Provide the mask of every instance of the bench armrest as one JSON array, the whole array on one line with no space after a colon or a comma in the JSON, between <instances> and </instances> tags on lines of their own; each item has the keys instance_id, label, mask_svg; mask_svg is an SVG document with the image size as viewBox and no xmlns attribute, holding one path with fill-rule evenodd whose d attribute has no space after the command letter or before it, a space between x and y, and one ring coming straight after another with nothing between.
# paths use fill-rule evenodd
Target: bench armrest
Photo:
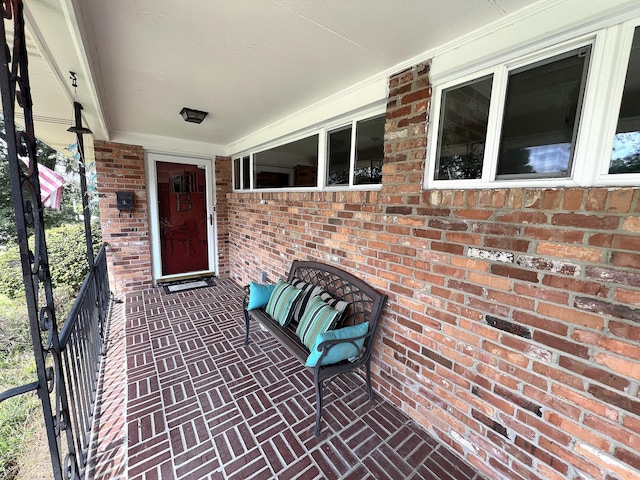
<instances>
[{"instance_id":1,"label":"bench armrest","mask_svg":"<svg viewBox=\"0 0 640 480\"><path fill-rule=\"evenodd\" d=\"M329 339L322 342L317 346L318 351L322 352L316 363L316 368L320 368L322 361L333 347L340 344L349 343L353 345L358 348L356 341L365 339L368 337L372 336L375 332L368 331L366 334L358 336L345 338L335 339ZM353 357L358 358L362 355L363 347L361 347L358 352L359 353Z\"/></svg>"},{"instance_id":2,"label":"bench armrest","mask_svg":"<svg viewBox=\"0 0 640 480\"><path fill-rule=\"evenodd\" d=\"M329 349L335 345L343 343L352 343L355 345L356 340L364 339L372 335L372 332L368 332L365 334L360 336L352 337L337 339L329 339L322 342L318 345L318 351L326 348Z\"/></svg>"}]
</instances>

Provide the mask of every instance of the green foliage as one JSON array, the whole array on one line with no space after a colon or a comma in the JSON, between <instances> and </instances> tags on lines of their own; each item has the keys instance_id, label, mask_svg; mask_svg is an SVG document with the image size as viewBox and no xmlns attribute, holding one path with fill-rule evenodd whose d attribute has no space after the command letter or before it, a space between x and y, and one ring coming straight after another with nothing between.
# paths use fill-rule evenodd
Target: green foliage
<instances>
[{"instance_id":1,"label":"green foliage","mask_svg":"<svg viewBox=\"0 0 640 480\"><path fill-rule=\"evenodd\" d=\"M31 348L28 314L26 307L24 298L11 298L0 293L0 358L4 355L9 356L17 352L27 350ZM1 384L4 374L0 377Z\"/></svg>"},{"instance_id":2,"label":"green foliage","mask_svg":"<svg viewBox=\"0 0 640 480\"><path fill-rule=\"evenodd\" d=\"M0 188L0 244L15 243L16 239L15 217L11 192L11 184L9 172L9 165L7 159L7 150L4 120L0 115L0 185L4 188ZM60 210L44 208L44 222L48 228L74 222L81 213L81 200L78 175L74 176L72 181L64 185ZM39 164L44 165L53 170L59 165L64 168L68 178L72 178L71 174L77 169L74 161L60 153L42 141L36 138L36 159Z\"/></svg>"},{"instance_id":3,"label":"green foliage","mask_svg":"<svg viewBox=\"0 0 640 480\"><path fill-rule=\"evenodd\" d=\"M33 358L28 314L23 293L23 283L18 246L13 246L0 252L0 392L32 381L37 379ZM83 224L73 224L51 229L46 232L54 299L59 328L61 327L72 306L79 288L87 272L86 250ZM43 428L38 424L40 404L36 394L27 394L15 397L0 403L0 479L9 480L15 479L19 469L18 460L29 444L37 428ZM94 235L94 241L98 244L100 235L97 231Z\"/></svg>"},{"instance_id":4,"label":"green foliage","mask_svg":"<svg viewBox=\"0 0 640 480\"><path fill-rule=\"evenodd\" d=\"M612 174L629 173L636 173L640 172L640 154L636 153L623 158L616 158L611 161L610 168L608 173Z\"/></svg>"},{"instance_id":5,"label":"green foliage","mask_svg":"<svg viewBox=\"0 0 640 480\"><path fill-rule=\"evenodd\" d=\"M17 246L14 246L0 252L0 293L9 297L14 298L19 295L24 291L22 270L20 262L20 254Z\"/></svg>"},{"instance_id":6,"label":"green foliage","mask_svg":"<svg viewBox=\"0 0 640 480\"><path fill-rule=\"evenodd\" d=\"M0 185L4 186L0 190L0 243L5 243L13 239L15 242L16 236L15 215L12 202L11 193L11 185L8 166L4 149L0 149Z\"/></svg>"},{"instance_id":7,"label":"green foliage","mask_svg":"<svg viewBox=\"0 0 640 480\"><path fill-rule=\"evenodd\" d=\"M445 152L440 156L437 170L437 180L477 179L481 177L484 154L484 143L467 144L467 151L464 155L457 153L448 156Z\"/></svg>"},{"instance_id":8,"label":"green foliage","mask_svg":"<svg viewBox=\"0 0 640 480\"><path fill-rule=\"evenodd\" d=\"M84 228L82 224L76 224L74 225L66 225L48 230L46 234L47 247L48 251L52 284L55 287L59 285L67 285L77 291L80 287L88 271L88 264L86 258L86 245L84 237Z\"/></svg>"},{"instance_id":9,"label":"green foliage","mask_svg":"<svg viewBox=\"0 0 640 480\"><path fill-rule=\"evenodd\" d=\"M11 480L15 478L19 471L18 459L24 448L28 448L28 440L34 433L34 416L40 408L39 400L34 392L9 399L0 404L0 479ZM28 383L33 382L36 378L33 356L28 350L20 354L13 355L0 354L0 391Z\"/></svg>"},{"instance_id":10,"label":"green foliage","mask_svg":"<svg viewBox=\"0 0 640 480\"><path fill-rule=\"evenodd\" d=\"M46 230L46 238L52 285L54 289L64 286L70 289L73 296L78 291L88 271L88 263L86 259L86 247L84 229L84 225L78 222ZM0 252L0 293L12 298L22 297L24 291L22 270L17 246L12 246ZM92 238L95 254L100 244L100 230L92 225Z\"/></svg>"},{"instance_id":11,"label":"green foliage","mask_svg":"<svg viewBox=\"0 0 640 480\"><path fill-rule=\"evenodd\" d=\"M0 358L4 355L9 356L25 350L31 351L31 342L28 312L26 306L26 301L24 297L11 298L3 294L0 294ZM59 329L61 328L73 305L77 292L67 285L54 287L53 294L57 320ZM0 369L0 383L2 380L2 373Z\"/></svg>"}]
</instances>

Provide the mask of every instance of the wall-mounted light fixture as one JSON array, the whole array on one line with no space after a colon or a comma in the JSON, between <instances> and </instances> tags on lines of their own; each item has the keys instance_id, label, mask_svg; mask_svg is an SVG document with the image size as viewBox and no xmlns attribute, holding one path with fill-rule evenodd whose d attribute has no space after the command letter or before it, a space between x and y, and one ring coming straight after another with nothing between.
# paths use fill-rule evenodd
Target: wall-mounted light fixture
<instances>
[{"instance_id":1,"label":"wall-mounted light fixture","mask_svg":"<svg viewBox=\"0 0 640 480\"><path fill-rule=\"evenodd\" d=\"M208 112L193 109L185 107L183 107L180 113L185 121L188 122L200 124L208 114Z\"/></svg>"}]
</instances>

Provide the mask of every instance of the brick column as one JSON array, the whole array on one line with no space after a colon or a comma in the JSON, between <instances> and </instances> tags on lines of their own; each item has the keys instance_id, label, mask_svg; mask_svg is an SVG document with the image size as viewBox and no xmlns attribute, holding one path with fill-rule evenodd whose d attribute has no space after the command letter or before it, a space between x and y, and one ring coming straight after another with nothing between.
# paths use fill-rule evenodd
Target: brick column
<instances>
[{"instance_id":1,"label":"brick column","mask_svg":"<svg viewBox=\"0 0 640 480\"><path fill-rule=\"evenodd\" d=\"M216 235L217 233L218 267L218 276L222 278L226 278L230 276L229 248L230 236L229 201L229 196L232 191L232 159L229 157L215 157L215 186L216 192L217 226Z\"/></svg>"},{"instance_id":2,"label":"brick column","mask_svg":"<svg viewBox=\"0 0 640 480\"><path fill-rule=\"evenodd\" d=\"M383 182L381 204L386 205L385 212L390 215L415 213L413 206L420 204L420 195L425 163L427 139L426 130L431 97L430 74L430 61L403 71L390 77L385 130L385 156L383 168Z\"/></svg>"},{"instance_id":3,"label":"brick column","mask_svg":"<svg viewBox=\"0 0 640 480\"><path fill-rule=\"evenodd\" d=\"M108 142L94 141L102 234L103 240L109 244L107 251L108 257L111 289L115 296L121 297L125 294L149 286L152 282L151 257L144 158L143 147ZM116 204L116 191L133 191L134 207L131 215L127 212L119 213Z\"/></svg>"}]
</instances>

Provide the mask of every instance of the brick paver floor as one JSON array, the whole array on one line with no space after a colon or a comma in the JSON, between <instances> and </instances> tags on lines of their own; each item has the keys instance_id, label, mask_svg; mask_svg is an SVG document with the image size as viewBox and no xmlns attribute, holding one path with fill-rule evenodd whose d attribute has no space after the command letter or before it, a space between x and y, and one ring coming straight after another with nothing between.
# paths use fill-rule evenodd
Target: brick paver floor
<instances>
[{"instance_id":1,"label":"brick paver floor","mask_svg":"<svg viewBox=\"0 0 640 480\"><path fill-rule=\"evenodd\" d=\"M120 345L110 344L113 357L126 355L126 363L111 358L106 364L102 397L104 407L90 465L93 478L142 480L161 479L385 479L480 480L481 476L388 402L378 397L369 403L362 379L354 376L336 379L326 390L321 436L313 436L315 401L311 371L300 364L266 332L254 326L249 347L243 346L244 330L241 309L242 290L232 281L217 279L216 286L166 295L161 288L150 289L127 298L124 317L112 319L111 331L119 338ZM122 399L126 389L126 406Z\"/></svg>"}]
</instances>

